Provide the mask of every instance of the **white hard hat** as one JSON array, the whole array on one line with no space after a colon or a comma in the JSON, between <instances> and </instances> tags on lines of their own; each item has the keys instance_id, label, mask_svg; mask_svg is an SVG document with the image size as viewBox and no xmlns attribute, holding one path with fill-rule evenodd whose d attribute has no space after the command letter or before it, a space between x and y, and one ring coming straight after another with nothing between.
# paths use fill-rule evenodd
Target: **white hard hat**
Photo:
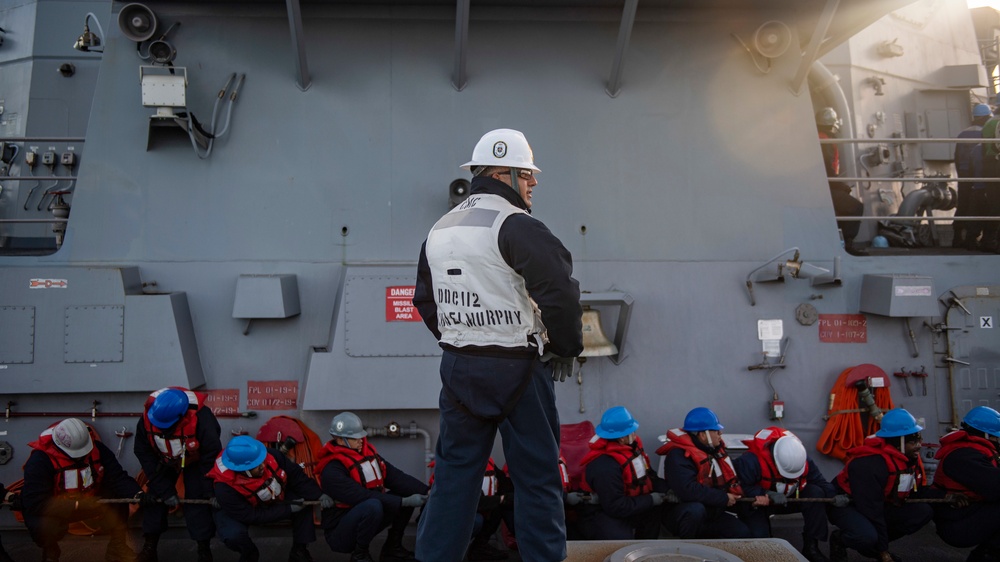
<instances>
[{"instance_id":1,"label":"white hard hat","mask_svg":"<svg viewBox=\"0 0 1000 562\"><path fill-rule=\"evenodd\" d=\"M76 418L69 418L57 424L53 429L52 433L53 441L57 447L73 458L80 458L89 454L92 450L94 445L87 427L82 421Z\"/></svg>"},{"instance_id":2,"label":"white hard hat","mask_svg":"<svg viewBox=\"0 0 1000 562\"><path fill-rule=\"evenodd\" d=\"M493 166L529 169L535 172L541 172L534 164L532 151L522 132L510 129L495 129L483 135L473 150L472 159L460 167L471 171L479 167Z\"/></svg>"},{"instance_id":3,"label":"white hard hat","mask_svg":"<svg viewBox=\"0 0 1000 562\"><path fill-rule=\"evenodd\" d=\"M777 440L773 447L773 454L776 466L778 471L783 477L791 479L799 478L805 471L807 460L806 452L804 447L799 439L793 435L785 435Z\"/></svg>"}]
</instances>

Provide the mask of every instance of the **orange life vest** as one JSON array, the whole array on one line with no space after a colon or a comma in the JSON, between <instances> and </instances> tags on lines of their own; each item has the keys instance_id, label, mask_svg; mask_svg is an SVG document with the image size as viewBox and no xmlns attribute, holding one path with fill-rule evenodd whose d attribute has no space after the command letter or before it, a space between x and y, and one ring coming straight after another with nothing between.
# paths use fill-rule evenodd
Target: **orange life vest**
<instances>
[{"instance_id":1,"label":"orange life vest","mask_svg":"<svg viewBox=\"0 0 1000 562\"><path fill-rule=\"evenodd\" d=\"M806 463L804 472L798 478L792 479L783 477L778 470L773 454L774 443L782 437L789 435L794 436L791 432L782 428L772 426L758 431L752 439L742 441L748 448L748 452L754 454L758 460L761 467L761 477L760 486L765 490L778 492L790 497L793 493L797 497L806 484L808 471L808 462Z\"/></svg>"},{"instance_id":2,"label":"orange life vest","mask_svg":"<svg viewBox=\"0 0 1000 562\"><path fill-rule=\"evenodd\" d=\"M957 430L947 434L940 439L941 447L935 455L935 459L942 462L954 451L965 448L969 448L981 453L988 458L994 467L998 467L998 452L993 442L981 437L969 435L965 430ZM947 492L959 492L964 494L974 501L982 501L982 496L971 489L948 476L938 465L939 469L935 472L933 486Z\"/></svg>"},{"instance_id":3,"label":"orange life vest","mask_svg":"<svg viewBox=\"0 0 1000 562\"><path fill-rule=\"evenodd\" d=\"M385 462L377 453L376 449L369 442L366 438L362 438L362 449L360 453L349 447L336 444L335 439L327 442L317 458L317 473L322 475L323 470L331 461L337 461L348 469L351 478L366 488L383 492L385 488L384 484L386 468ZM336 506L342 508L351 508L349 504L338 502Z\"/></svg>"},{"instance_id":4,"label":"orange life vest","mask_svg":"<svg viewBox=\"0 0 1000 562\"><path fill-rule=\"evenodd\" d=\"M51 462L56 472L54 476L55 496L94 496L100 487L104 472L104 468L100 460L100 453L96 445L98 440L92 429L88 427L88 431L95 445L88 455L78 458L72 458L57 446L53 440L52 434L57 422L41 433L39 439L27 445L32 448L43 452Z\"/></svg>"},{"instance_id":5,"label":"orange life vest","mask_svg":"<svg viewBox=\"0 0 1000 562\"><path fill-rule=\"evenodd\" d=\"M637 436L634 445L624 445L616 441L602 438L595 434L589 443L590 450L581 461L581 466L585 468L592 461L602 456L609 456L621 467L625 496L634 497L651 493L653 489L653 484L650 474L650 461L644 451L641 439ZM593 491L585 478L580 481L583 491L589 492Z\"/></svg>"},{"instance_id":6,"label":"orange life vest","mask_svg":"<svg viewBox=\"0 0 1000 562\"><path fill-rule=\"evenodd\" d=\"M720 441L720 445L717 454L713 456L703 450L696 445L689 434L681 429L676 428L668 431L666 443L658 448L656 454L665 455L677 448L683 451L686 457L692 460L697 468L697 480L701 485L739 495L743 493L730 458L726 451L724 441Z\"/></svg>"},{"instance_id":7,"label":"orange life vest","mask_svg":"<svg viewBox=\"0 0 1000 562\"><path fill-rule=\"evenodd\" d=\"M915 492L924 481L925 477L923 463L918 455L916 465L911 467L907 456L884 440L884 438L876 437L867 437L862 446L854 447L848 451L847 463L834 481L848 494L851 494L848 470L851 463L859 458L876 455L881 456L885 462L889 473L884 490L884 499L889 500L905 499L911 492Z\"/></svg>"},{"instance_id":8,"label":"orange life vest","mask_svg":"<svg viewBox=\"0 0 1000 562\"><path fill-rule=\"evenodd\" d=\"M199 445L197 438L197 414L204 406L206 394L194 392L180 387L168 387L156 391L150 394L145 403L142 420L149 442L153 449L159 453L161 462L173 467L183 469L188 462L194 463L200 458ZM182 390L188 396L189 406L183 417L174 426L165 429L157 427L148 420L148 411L158 395L169 389Z\"/></svg>"},{"instance_id":9,"label":"orange life vest","mask_svg":"<svg viewBox=\"0 0 1000 562\"><path fill-rule=\"evenodd\" d=\"M481 488L482 494L486 496L495 496L498 492L498 480L496 475L498 470L494 460L490 457L487 464L482 481ZM432 472L427 486L432 486L434 482L434 473ZM427 466L432 469L435 465L435 461L431 461ZM507 469L505 464L504 470L506 473Z\"/></svg>"},{"instance_id":10,"label":"orange life vest","mask_svg":"<svg viewBox=\"0 0 1000 562\"><path fill-rule=\"evenodd\" d=\"M284 488L287 483L287 473L279 467L275 458L269 452L263 462L264 470L260 477L251 477L244 471L236 471L228 468L222 462L222 453L220 453L213 468L208 472L207 476L214 481L230 486L254 506L273 501L281 501L284 497Z\"/></svg>"}]
</instances>

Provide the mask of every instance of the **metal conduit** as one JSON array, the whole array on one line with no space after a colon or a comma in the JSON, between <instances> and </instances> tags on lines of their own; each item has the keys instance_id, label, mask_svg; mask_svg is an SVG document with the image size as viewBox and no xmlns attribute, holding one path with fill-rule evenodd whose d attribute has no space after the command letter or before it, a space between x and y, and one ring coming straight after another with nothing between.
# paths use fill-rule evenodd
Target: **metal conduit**
<instances>
[{"instance_id":1,"label":"metal conduit","mask_svg":"<svg viewBox=\"0 0 1000 562\"><path fill-rule=\"evenodd\" d=\"M424 483L430 480L431 470L429 466L430 462L434 460L434 455L431 443L430 434L424 429L417 427L415 423L411 423L409 427L404 428L395 422L390 422L385 428L365 428L369 436L396 438L407 436L414 438L418 435L424 436L424 458L425 474Z\"/></svg>"}]
</instances>

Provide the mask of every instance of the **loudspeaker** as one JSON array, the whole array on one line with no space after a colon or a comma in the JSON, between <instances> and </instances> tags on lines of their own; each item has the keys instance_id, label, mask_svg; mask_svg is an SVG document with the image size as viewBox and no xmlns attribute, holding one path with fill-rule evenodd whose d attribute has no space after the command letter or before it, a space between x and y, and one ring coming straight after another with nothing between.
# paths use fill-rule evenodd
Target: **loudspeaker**
<instances>
[{"instance_id":1,"label":"loudspeaker","mask_svg":"<svg viewBox=\"0 0 1000 562\"><path fill-rule=\"evenodd\" d=\"M126 38L136 42L143 42L153 37L155 33L158 24L157 19L153 11L145 5L138 3L132 3L124 6L119 13L118 22L119 27Z\"/></svg>"},{"instance_id":2,"label":"loudspeaker","mask_svg":"<svg viewBox=\"0 0 1000 562\"><path fill-rule=\"evenodd\" d=\"M756 31L753 39L754 47L758 53L767 58L775 58L779 57L786 52L791 43L791 33L787 25L780 21L773 20L763 23Z\"/></svg>"}]
</instances>

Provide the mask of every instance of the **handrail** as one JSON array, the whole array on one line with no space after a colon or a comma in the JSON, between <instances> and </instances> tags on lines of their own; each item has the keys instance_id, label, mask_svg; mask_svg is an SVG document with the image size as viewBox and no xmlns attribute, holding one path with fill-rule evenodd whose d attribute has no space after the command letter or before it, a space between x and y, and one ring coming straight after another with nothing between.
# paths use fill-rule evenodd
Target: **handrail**
<instances>
[{"instance_id":1,"label":"handrail","mask_svg":"<svg viewBox=\"0 0 1000 562\"><path fill-rule=\"evenodd\" d=\"M822 144L839 144L844 143L877 144L901 144L940 143L980 144L986 142L996 144L1000 144L1000 138L990 140L987 138L954 138L950 137L944 138L912 138L895 137L891 138L871 138L867 139L855 138L816 138Z\"/></svg>"}]
</instances>

